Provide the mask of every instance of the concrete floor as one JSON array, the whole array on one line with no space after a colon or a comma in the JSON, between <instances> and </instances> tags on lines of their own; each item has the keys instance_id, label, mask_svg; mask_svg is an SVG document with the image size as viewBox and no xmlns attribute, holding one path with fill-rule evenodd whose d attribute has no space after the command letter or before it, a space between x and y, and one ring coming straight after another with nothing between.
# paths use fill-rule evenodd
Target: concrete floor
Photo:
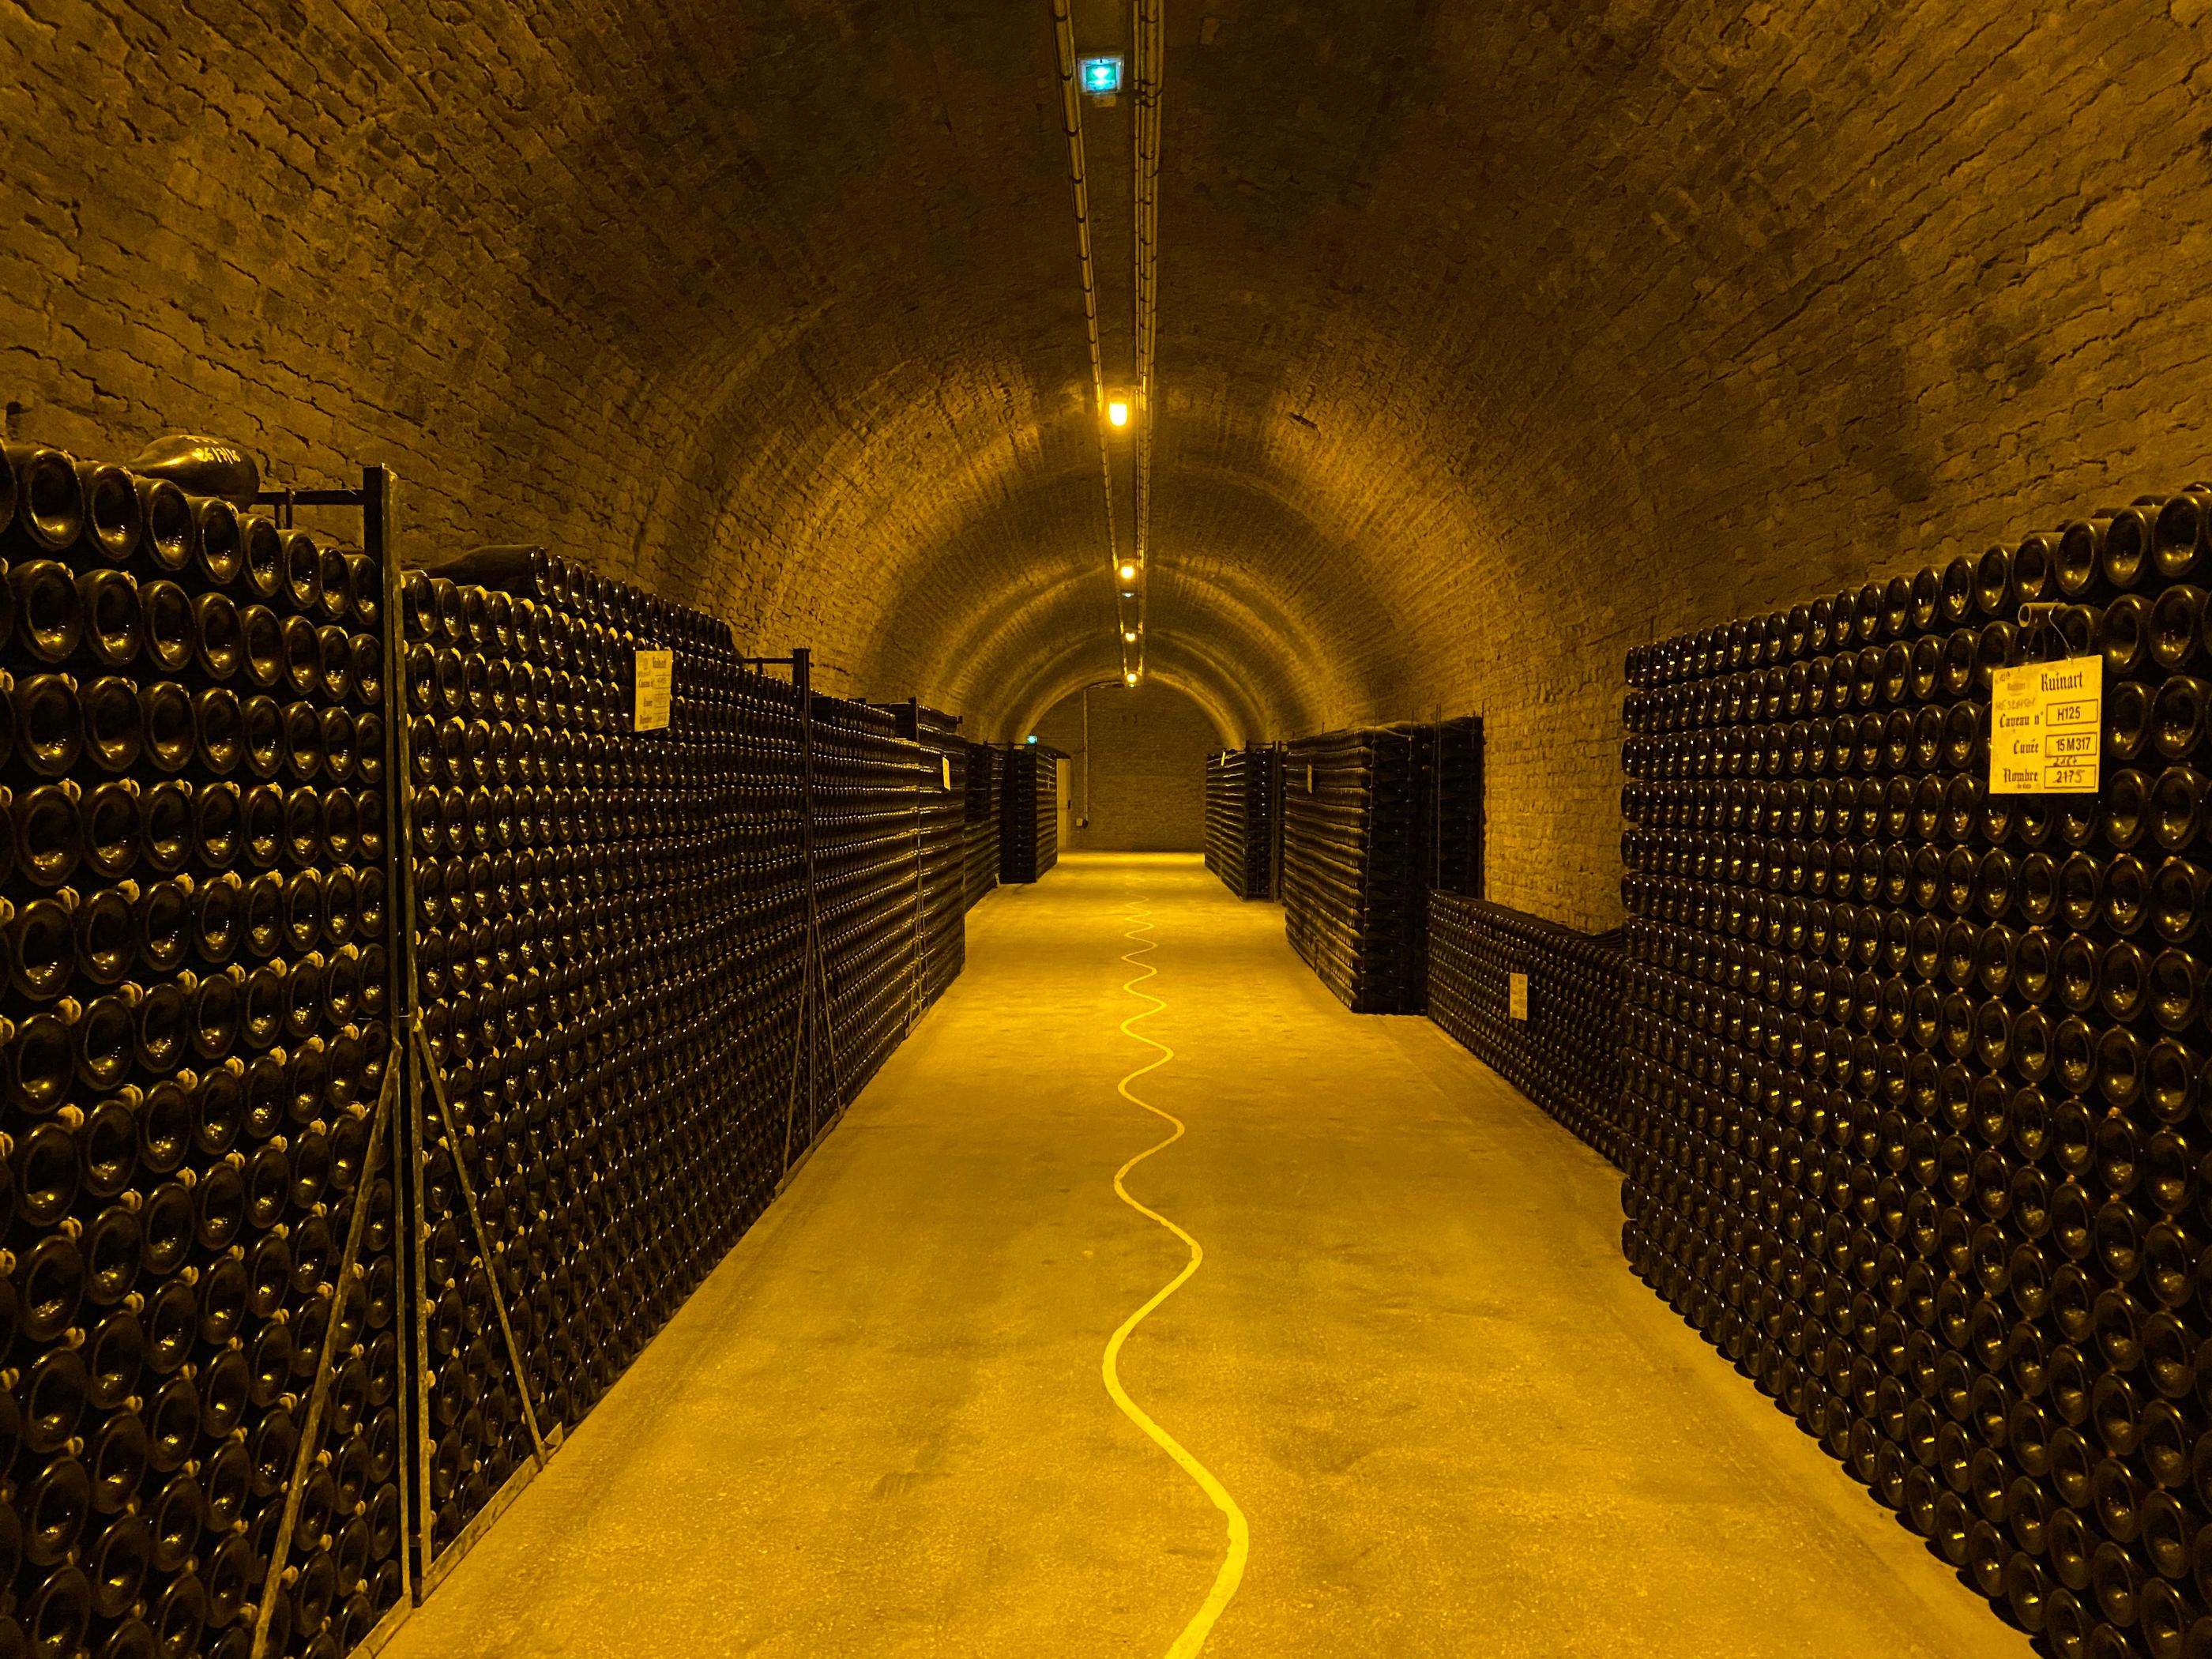
<instances>
[{"instance_id":1,"label":"concrete floor","mask_svg":"<svg viewBox=\"0 0 2212 1659\"><path fill-rule=\"evenodd\" d=\"M1113 1172L1163 1132L1115 1087L1152 1052L1123 1036L1126 915L1149 906L1163 1010L1141 1025L1176 1053L1135 1087L1190 1131L1130 1176L1130 1189L1202 1242L1202 1270L1127 1340L1119 1370L1130 1395L1215 1474L1250 1521L1249 1566L1204 1649L1216 1656L2025 1656L2028 1644L1629 1273L1618 1252L1617 1177L1425 1020L1347 1015L1287 951L1276 906L1237 904L1191 857L1071 857L1036 888L1003 890L969 917L968 969L798 1178L387 1650L403 1659L855 1655L1163 1656L1200 1607L1224 1554L1223 1513L1107 1397L1099 1369L1108 1336L1187 1261L1183 1245L1115 1198Z\"/></svg>"}]
</instances>

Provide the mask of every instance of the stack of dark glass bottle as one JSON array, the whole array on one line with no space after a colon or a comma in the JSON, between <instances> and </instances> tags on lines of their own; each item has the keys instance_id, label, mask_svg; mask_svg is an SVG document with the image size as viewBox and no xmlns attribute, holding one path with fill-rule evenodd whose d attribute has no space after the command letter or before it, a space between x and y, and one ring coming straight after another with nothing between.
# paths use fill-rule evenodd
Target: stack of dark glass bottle
<instances>
[{"instance_id":1,"label":"stack of dark glass bottle","mask_svg":"<svg viewBox=\"0 0 2212 1659\"><path fill-rule=\"evenodd\" d=\"M898 734L920 746L921 767L918 798L920 848L919 895L921 959L918 994L923 1006L933 1002L957 975L964 963L969 835L967 827L969 744L958 735L958 718L910 702L891 706Z\"/></svg>"},{"instance_id":2,"label":"stack of dark glass bottle","mask_svg":"<svg viewBox=\"0 0 2212 1659\"><path fill-rule=\"evenodd\" d=\"M1286 745L1283 757L1280 888L1289 943L1328 988L1355 1012L1419 1012L1423 1007L1426 897L1432 854L1434 726L1395 726L1298 738Z\"/></svg>"},{"instance_id":3,"label":"stack of dark glass bottle","mask_svg":"<svg viewBox=\"0 0 2212 1659\"><path fill-rule=\"evenodd\" d=\"M784 1158L783 1132L796 1043L804 910L798 709L791 686L740 669L722 625L526 549L475 556L433 578L410 572L404 587L415 956L424 1024L456 1121L450 1135L433 1098L423 1099L432 1549L448 1545L532 1449L491 1297L495 1259L542 1430L578 1420L770 1198ZM674 651L672 716L665 730L634 732L632 668L640 648ZM457 1151L471 1178L491 1252L475 1231L456 1180Z\"/></svg>"},{"instance_id":4,"label":"stack of dark glass bottle","mask_svg":"<svg viewBox=\"0 0 2212 1659\"><path fill-rule=\"evenodd\" d=\"M2212 494L2195 489L2077 520L1982 556L1632 652L1626 717L1627 945L1626 1251L1638 1271L2002 1608L2063 1655L2204 1652L2211 1479L2208 1184L2206 712L2212 701ZM1991 793L1988 756L1992 672L2051 653L2103 658L2101 790L2091 795Z\"/></svg>"},{"instance_id":5,"label":"stack of dark glass bottle","mask_svg":"<svg viewBox=\"0 0 2212 1659\"><path fill-rule=\"evenodd\" d=\"M1618 935L1589 936L1556 923L1457 892L1431 892L1426 963L1428 1012L1443 1029L1601 1155L1622 1163L1619 1036L1623 958ZM1512 991L1516 975L1523 981L1518 1012Z\"/></svg>"},{"instance_id":6,"label":"stack of dark glass bottle","mask_svg":"<svg viewBox=\"0 0 2212 1659\"><path fill-rule=\"evenodd\" d=\"M460 1145L424 1103L433 1549L450 1542L531 1452L528 1427L490 1296L495 1259L542 1431L577 1422L771 1198L779 1179L903 1036L923 985L918 854L923 755L884 710L817 694L812 705L813 813L820 958L811 994L805 970L805 802L799 708L793 686L741 665L723 624L532 550L489 550L405 584L413 871L424 1028L437 1053ZM641 650L673 653L672 714L665 729L635 731L635 665ZM479 1237L455 1176L457 1150L484 1220ZM831 1013L802 1037L802 995Z\"/></svg>"},{"instance_id":7,"label":"stack of dark glass bottle","mask_svg":"<svg viewBox=\"0 0 2212 1659\"><path fill-rule=\"evenodd\" d=\"M1000 748L998 774L1000 842L998 878L1001 883L1024 884L1036 882L1055 865L1059 854L1057 751L1043 745L1028 743Z\"/></svg>"},{"instance_id":8,"label":"stack of dark glass bottle","mask_svg":"<svg viewBox=\"0 0 2212 1659\"><path fill-rule=\"evenodd\" d=\"M1270 821L1277 754L1272 748L1255 746L1209 753L1206 764L1205 809L1205 856L1206 866L1240 899L1265 898L1273 896L1273 836Z\"/></svg>"},{"instance_id":9,"label":"stack of dark glass bottle","mask_svg":"<svg viewBox=\"0 0 2212 1659\"><path fill-rule=\"evenodd\" d=\"M922 781L939 769L917 744L897 737L896 718L884 708L817 696L815 701L817 836L821 923L834 1019L836 1101L848 1101L882 1065L925 1006L927 900L922 864Z\"/></svg>"},{"instance_id":10,"label":"stack of dark glass bottle","mask_svg":"<svg viewBox=\"0 0 2212 1659\"><path fill-rule=\"evenodd\" d=\"M988 743L965 743L963 907L970 909L997 885L1001 854L1000 799L1004 765L1004 750Z\"/></svg>"},{"instance_id":11,"label":"stack of dark glass bottle","mask_svg":"<svg viewBox=\"0 0 2212 1659\"><path fill-rule=\"evenodd\" d=\"M0 636L7 642L0 737L0 924L8 979L0 1037L9 1218L0 1297L0 1652L246 1655L327 1328L339 1322L322 1451L305 1488L268 1650L337 1655L401 1595L402 1370L392 1162L363 1194L371 1115L392 1057L381 571L365 555L161 479L15 447L0 466ZM362 1277L332 1290L355 1206L368 1202Z\"/></svg>"}]
</instances>

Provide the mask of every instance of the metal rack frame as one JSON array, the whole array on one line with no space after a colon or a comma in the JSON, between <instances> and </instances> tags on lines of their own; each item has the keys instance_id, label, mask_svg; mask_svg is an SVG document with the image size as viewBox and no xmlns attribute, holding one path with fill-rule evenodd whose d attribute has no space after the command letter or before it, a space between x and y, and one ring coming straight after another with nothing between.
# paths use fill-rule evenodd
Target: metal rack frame
<instances>
[{"instance_id":1,"label":"metal rack frame","mask_svg":"<svg viewBox=\"0 0 2212 1659\"><path fill-rule=\"evenodd\" d=\"M389 979L386 1021L390 1042L345 1247L332 1281L332 1304L279 1528L253 1619L252 1659L264 1659L276 1591L293 1578L288 1560L304 1490L313 1468L336 1365L339 1312L349 1282L359 1275L358 1256L380 1157L389 1155L394 1176L395 1222L406 1215L398 1177L404 1150L399 1136L398 1073L404 1061L403 1020L411 1008L411 908L404 889L407 871L402 808L406 777L398 568L392 541L398 477L386 465L364 465L357 488L274 489L256 493L252 505L274 508L280 526L292 528L299 507L343 509L360 513L362 551L378 565L382 585L384 682L380 711L385 722L386 867ZM416 1494L412 1482L399 1479L402 1595L354 1650L366 1656L380 1650L422 1596L410 1543ZM398 1249L402 1300L416 1307L417 1317L402 1325L402 1370L408 1372L420 1350L408 1326L419 1324L419 1304L406 1248ZM403 1396L402 1443L413 1430Z\"/></svg>"},{"instance_id":2,"label":"metal rack frame","mask_svg":"<svg viewBox=\"0 0 2212 1659\"><path fill-rule=\"evenodd\" d=\"M383 589L387 886L392 981L387 1079L398 1217L404 1224L399 1276L404 1310L401 1440L410 1449L405 1478L400 1480L403 1596L355 1651L373 1655L456 1564L562 1442L560 1425L542 1437L495 1268L497 1257L476 1212L473 1194L456 1149L456 1171L492 1278L495 1303L538 1453L442 1551L434 1547L427 1296L425 1292L428 1227L423 1176L425 1083L453 1131L441 1077L422 1029L415 954L416 917L411 874L414 789L409 750L402 570L393 534L398 479L388 467L368 465L360 489L278 490L256 499L278 507L280 521L289 526L296 507L354 507L363 514L363 547L380 564ZM271 1565L270 1583L278 1583L295 1498ZM257 1626L255 1659L261 1659L267 1616L265 1610ZM301 1468L306 1468L312 1435L302 1437Z\"/></svg>"},{"instance_id":3,"label":"metal rack frame","mask_svg":"<svg viewBox=\"0 0 2212 1659\"><path fill-rule=\"evenodd\" d=\"M834 1013L825 953L822 947L818 898L817 853L814 824L815 787L811 650L796 647L787 656L739 658L740 665L748 668L788 667L798 698L800 720L802 833L805 900L801 1000L787 1093L781 1172L775 1188L780 1196L847 1106L836 1048ZM806 1079L808 1133L799 1157L793 1160L791 1147L802 1072ZM821 1066L825 1057L834 1108L825 1119L819 1118Z\"/></svg>"}]
</instances>

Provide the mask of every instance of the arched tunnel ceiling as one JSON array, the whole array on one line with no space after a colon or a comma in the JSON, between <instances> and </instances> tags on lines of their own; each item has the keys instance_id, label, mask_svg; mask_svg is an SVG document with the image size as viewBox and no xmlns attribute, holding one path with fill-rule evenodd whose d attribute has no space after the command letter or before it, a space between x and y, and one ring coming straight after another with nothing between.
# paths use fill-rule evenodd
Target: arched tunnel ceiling
<instances>
[{"instance_id":1,"label":"arched tunnel ceiling","mask_svg":"<svg viewBox=\"0 0 2212 1659\"><path fill-rule=\"evenodd\" d=\"M2021 8L1990 0L1814 0L1797 8L1618 0L1475 7L1167 0L1157 486L1147 661L1244 737L1474 708L1488 719L1500 896L1610 871L1620 653L1635 641L2007 538L2061 511L2202 472L2209 204L2202 0ZM374 456L400 468L415 556L532 537L722 614L756 647L813 646L837 690L929 700L1005 736L1070 688L1119 671L1049 8L833 0L574 0L522 9L240 0L216 28L194 10L43 0L0 12L15 67L0 72L0 156L28 205L0 256L0 368L33 434L112 453L161 426L224 424L300 473ZM1128 362L1128 108L1088 108L1110 380ZM1127 50L1127 9L1078 0L1081 46Z\"/></svg>"},{"instance_id":2,"label":"arched tunnel ceiling","mask_svg":"<svg viewBox=\"0 0 2212 1659\"><path fill-rule=\"evenodd\" d=\"M2089 318L2051 336L2092 283L2104 327L2158 322L2114 306L2079 230L2107 188L2123 234L2142 191L2179 182L2118 143L2180 112L2186 62L2159 55L2156 28L2119 34L1994 8L1827 7L1818 19L1686 5L1598 3L1468 14L1403 1L1322 11L1171 8L1166 112L1159 436L1149 648L1267 735L1346 719L1402 715L1474 692L1524 655L1620 647L1691 616L1779 601L1918 554L1927 535L1981 534L1970 509L2019 483L1952 447L1960 425L2004 456L2028 436L1996 412L2032 395L2070 345L2107 358ZM858 690L915 690L1006 731L1033 684L1071 684L1117 668L1050 36L1041 9L896 21L884 15L725 127L661 99L633 146L692 158L702 197L735 179L736 218L783 285L738 297L665 368L659 392L698 413L671 471L716 504L711 530L667 509L649 518L646 568L769 641L806 636ZM1121 112L1088 110L1113 381L1127 275L1115 263ZM665 278L715 255L644 261L632 313L665 308ZM1121 17L1087 17L1085 45L1123 45ZM2202 152L2170 139L2178 163L2202 179Z\"/></svg>"}]
</instances>

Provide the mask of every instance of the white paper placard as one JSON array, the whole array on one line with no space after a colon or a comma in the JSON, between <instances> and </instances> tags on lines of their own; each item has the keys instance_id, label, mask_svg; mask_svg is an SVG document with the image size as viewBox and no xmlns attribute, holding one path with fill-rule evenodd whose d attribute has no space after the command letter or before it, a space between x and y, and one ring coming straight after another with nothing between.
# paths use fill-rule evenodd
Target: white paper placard
<instances>
[{"instance_id":1,"label":"white paper placard","mask_svg":"<svg viewBox=\"0 0 2212 1659\"><path fill-rule=\"evenodd\" d=\"M2094 654L1996 671L1992 679L1989 788L1991 793L2028 794L2096 792L2100 785L2103 656Z\"/></svg>"},{"instance_id":2,"label":"white paper placard","mask_svg":"<svg viewBox=\"0 0 2212 1659\"><path fill-rule=\"evenodd\" d=\"M1528 1018L1528 976L1526 973L1512 972L1509 974L1509 1016L1512 1020L1526 1022Z\"/></svg>"},{"instance_id":3,"label":"white paper placard","mask_svg":"<svg viewBox=\"0 0 2212 1659\"><path fill-rule=\"evenodd\" d=\"M670 724L672 709L673 651L640 649L635 653L635 691L634 730L639 732L666 729Z\"/></svg>"}]
</instances>

